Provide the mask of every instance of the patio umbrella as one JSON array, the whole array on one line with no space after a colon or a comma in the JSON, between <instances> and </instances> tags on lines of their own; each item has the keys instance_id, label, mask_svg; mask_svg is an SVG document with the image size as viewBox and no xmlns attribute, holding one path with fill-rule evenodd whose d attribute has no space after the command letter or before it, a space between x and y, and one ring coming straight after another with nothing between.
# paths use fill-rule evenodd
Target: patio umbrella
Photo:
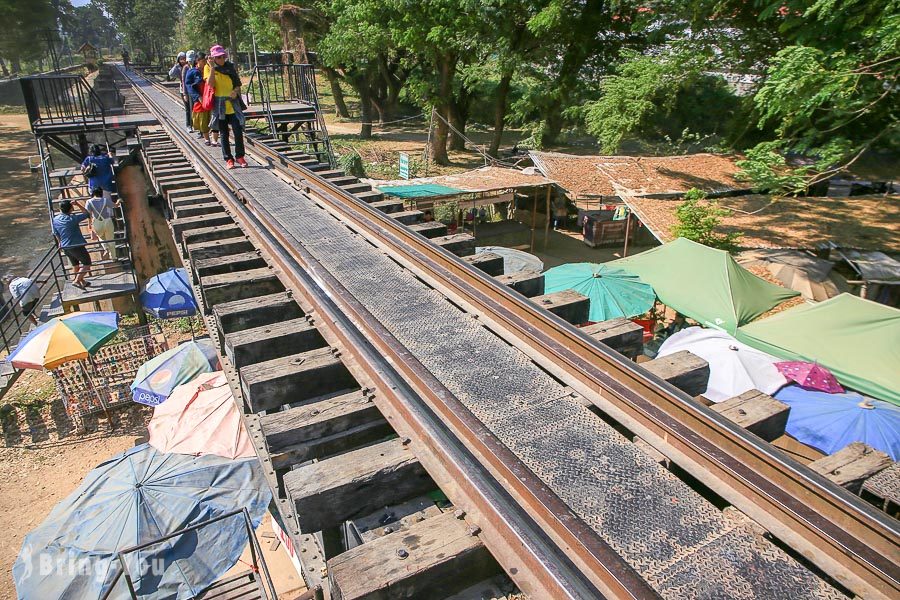
<instances>
[{"instance_id":1,"label":"patio umbrella","mask_svg":"<svg viewBox=\"0 0 900 600\"><path fill-rule=\"evenodd\" d=\"M224 372L218 371L200 375L191 381L175 388L165 402L155 407L153 416L149 424L149 443L161 451L188 454L213 454L231 459L252 457L256 456L253 446L244 426Z\"/></svg>"},{"instance_id":2,"label":"patio umbrella","mask_svg":"<svg viewBox=\"0 0 900 600\"><path fill-rule=\"evenodd\" d=\"M828 369L817 364L803 361L783 361L775 364L776 368L788 379L795 382L804 388L824 392L831 394L845 392L844 388L840 385L834 376Z\"/></svg>"},{"instance_id":3,"label":"patio umbrella","mask_svg":"<svg viewBox=\"0 0 900 600\"><path fill-rule=\"evenodd\" d=\"M119 315L115 312L76 312L57 317L36 328L21 341L15 351L6 358L15 368L52 369L66 362L86 358L97 351L103 344L117 334Z\"/></svg>"},{"instance_id":4,"label":"patio umbrella","mask_svg":"<svg viewBox=\"0 0 900 600\"><path fill-rule=\"evenodd\" d=\"M831 394L804 389L792 384L778 392L774 397L791 407L786 428L788 433L800 441L828 454L833 454L853 442L861 442L890 455L893 460L900 460L900 407L890 403L866 397L854 392Z\"/></svg>"},{"instance_id":5,"label":"patio umbrella","mask_svg":"<svg viewBox=\"0 0 900 600\"><path fill-rule=\"evenodd\" d=\"M545 293L549 293L572 289L590 298L589 321L603 321L618 317L630 317L645 313L653 306L656 296L651 286L645 283L636 275L627 270L602 264L584 263L570 263L551 268L545 272Z\"/></svg>"},{"instance_id":6,"label":"patio umbrella","mask_svg":"<svg viewBox=\"0 0 900 600\"><path fill-rule=\"evenodd\" d=\"M255 528L259 524L272 498L257 459L234 461L215 456L196 456L162 453L144 443L103 462L88 474L80 486L53 509L47 518L26 536L12 571L18 597L51 600L78 598L100 598L112 585L120 564L115 556L119 550L156 540L163 536L246 506ZM242 518L228 518L128 556L128 570L140 599L187 600L213 583L237 562L248 541ZM123 577L116 583L110 598L118 600L130 597Z\"/></svg>"},{"instance_id":7,"label":"patio umbrella","mask_svg":"<svg viewBox=\"0 0 900 600\"><path fill-rule=\"evenodd\" d=\"M496 254L502 257L504 262L504 274L510 274L525 271L534 271L541 272L544 268L544 263L535 255L517 249L495 246L487 246L483 247L476 247L476 254L487 253L491 253Z\"/></svg>"},{"instance_id":8,"label":"patio umbrella","mask_svg":"<svg viewBox=\"0 0 900 600\"><path fill-rule=\"evenodd\" d=\"M714 402L721 402L750 390L755 389L771 395L788 382L775 366L777 359L772 356L743 344L723 331L696 327L690 327L671 336L663 343L658 352L659 357L670 355L685 349L709 363L710 375L707 389L703 396Z\"/></svg>"},{"instance_id":9,"label":"patio umbrella","mask_svg":"<svg viewBox=\"0 0 900 600\"><path fill-rule=\"evenodd\" d=\"M135 381L130 385L134 402L155 406L165 401L176 386L190 381L200 374L215 371L220 367L213 342L207 338L189 341L162 353L142 365L138 370Z\"/></svg>"},{"instance_id":10,"label":"patio umbrella","mask_svg":"<svg viewBox=\"0 0 900 600\"><path fill-rule=\"evenodd\" d=\"M144 286L140 296L140 301L146 312L163 319L190 316L197 314L197 304L190 285L186 270L182 268L172 268L149 279Z\"/></svg>"}]
</instances>

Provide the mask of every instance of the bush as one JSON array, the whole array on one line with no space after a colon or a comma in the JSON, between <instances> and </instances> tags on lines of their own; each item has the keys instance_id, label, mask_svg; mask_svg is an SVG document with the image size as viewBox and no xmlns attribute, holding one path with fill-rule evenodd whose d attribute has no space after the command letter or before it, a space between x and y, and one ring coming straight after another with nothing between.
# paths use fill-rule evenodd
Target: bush
<instances>
[{"instance_id":1,"label":"bush","mask_svg":"<svg viewBox=\"0 0 900 600\"><path fill-rule=\"evenodd\" d=\"M341 155L338 159L339 166L346 174L358 177L366 177L366 173L363 161L359 153L352 149L349 153Z\"/></svg>"},{"instance_id":2,"label":"bush","mask_svg":"<svg viewBox=\"0 0 900 600\"><path fill-rule=\"evenodd\" d=\"M733 250L742 234L739 233L716 233L716 229L721 223L721 219L729 215L730 211L719 206L717 202L706 200L707 193L692 187L685 195L685 200L676 210L676 216L678 223L672 227L672 234L677 237L682 237L715 248L727 250Z\"/></svg>"}]
</instances>

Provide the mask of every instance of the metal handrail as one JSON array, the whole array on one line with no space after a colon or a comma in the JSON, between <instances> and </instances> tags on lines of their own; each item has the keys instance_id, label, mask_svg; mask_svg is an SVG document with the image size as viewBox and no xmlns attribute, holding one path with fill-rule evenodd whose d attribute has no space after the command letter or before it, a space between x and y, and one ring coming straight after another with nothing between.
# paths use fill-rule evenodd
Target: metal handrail
<instances>
[{"instance_id":1,"label":"metal handrail","mask_svg":"<svg viewBox=\"0 0 900 600\"><path fill-rule=\"evenodd\" d=\"M65 267L59 254L57 246L53 243L26 277L33 282L25 291L25 295L37 285L39 291L38 302L35 309L42 307L53 294L57 294L61 297L65 281L64 277ZM0 350L11 353L20 340L24 332L31 324L30 320L15 307L20 301L15 298L11 298L3 303L0 315Z\"/></svg>"},{"instance_id":2,"label":"metal handrail","mask_svg":"<svg viewBox=\"0 0 900 600\"><path fill-rule=\"evenodd\" d=\"M80 122L85 126L101 123L105 130L105 107L97 94L81 75L56 73L57 74L29 76L20 79L29 119L32 124L52 124Z\"/></svg>"},{"instance_id":3,"label":"metal handrail","mask_svg":"<svg viewBox=\"0 0 900 600\"><path fill-rule=\"evenodd\" d=\"M149 542L129 547L117 552L117 557L119 564L116 573L107 590L99 600L108 600L120 579L124 576L131 598L137 600L137 593L125 560L125 555L140 551L150 547L232 517L242 515L250 546L251 554L251 565L255 572L259 572L263 574L264 581L260 588L267 599L276 600L277 595L252 525L247 508L241 508L182 529Z\"/></svg>"}]
</instances>

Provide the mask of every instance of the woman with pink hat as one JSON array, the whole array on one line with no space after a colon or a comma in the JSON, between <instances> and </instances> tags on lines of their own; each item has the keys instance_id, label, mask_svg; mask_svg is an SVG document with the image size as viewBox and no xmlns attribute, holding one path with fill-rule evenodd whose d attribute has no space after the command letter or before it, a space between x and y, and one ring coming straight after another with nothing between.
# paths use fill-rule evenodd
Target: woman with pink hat
<instances>
[{"instance_id":1,"label":"woman with pink hat","mask_svg":"<svg viewBox=\"0 0 900 600\"><path fill-rule=\"evenodd\" d=\"M229 169L233 169L236 161L241 167L248 167L245 158L243 132L245 121L243 113L244 108L240 94L241 81L234 64L226 60L228 52L219 44L211 46L209 54L210 61L204 71L207 83L214 88L214 100L211 127L219 130L223 157ZM233 130L234 136L234 155L231 151L230 134Z\"/></svg>"}]
</instances>

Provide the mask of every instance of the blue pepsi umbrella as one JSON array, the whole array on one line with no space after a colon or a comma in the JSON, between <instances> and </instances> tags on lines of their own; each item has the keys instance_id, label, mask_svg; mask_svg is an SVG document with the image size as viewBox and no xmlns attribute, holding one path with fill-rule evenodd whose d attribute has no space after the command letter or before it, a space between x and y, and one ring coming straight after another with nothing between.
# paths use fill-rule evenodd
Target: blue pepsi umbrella
<instances>
[{"instance_id":1,"label":"blue pepsi umbrella","mask_svg":"<svg viewBox=\"0 0 900 600\"><path fill-rule=\"evenodd\" d=\"M866 397L854 392L832 394L804 389L792 384L775 393L775 398L789 405L791 409L785 431L798 440L827 454L833 454L853 442L862 442L891 456L892 460L900 460L900 406Z\"/></svg>"},{"instance_id":2,"label":"blue pepsi umbrella","mask_svg":"<svg viewBox=\"0 0 900 600\"><path fill-rule=\"evenodd\" d=\"M130 386L134 401L151 406L155 406L165 401L176 386L189 382L200 374L212 372L218 369L219 363L214 344L209 338L202 338L181 344L156 356L139 367L136 377Z\"/></svg>"},{"instance_id":3,"label":"blue pepsi umbrella","mask_svg":"<svg viewBox=\"0 0 900 600\"><path fill-rule=\"evenodd\" d=\"M115 553L126 548L159 539L160 537L246 506L254 527L258 526L272 498L257 459L232 460L212 455L198 456L162 453L145 443L105 461L88 474L78 489L58 504L44 521L26 536L12 571L18 597L51 600L78 598L99 598L112 586L111 599L131 598L123 577L113 584L120 565ZM185 600L194 597L236 564L248 541L244 522L238 514L127 556L128 570L140 598Z\"/></svg>"},{"instance_id":4,"label":"blue pepsi umbrella","mask_svg":"<svg viewBox=\"0 0 900 600\"><path fill-rule=\"evenodd\" d=\"M197 304L194 298L185 268L172 268L149 279L144 286L140 296L140 301L145 311L159 318L171 318L191 316L197 313Z\"/></svg>"}]
</instances>

